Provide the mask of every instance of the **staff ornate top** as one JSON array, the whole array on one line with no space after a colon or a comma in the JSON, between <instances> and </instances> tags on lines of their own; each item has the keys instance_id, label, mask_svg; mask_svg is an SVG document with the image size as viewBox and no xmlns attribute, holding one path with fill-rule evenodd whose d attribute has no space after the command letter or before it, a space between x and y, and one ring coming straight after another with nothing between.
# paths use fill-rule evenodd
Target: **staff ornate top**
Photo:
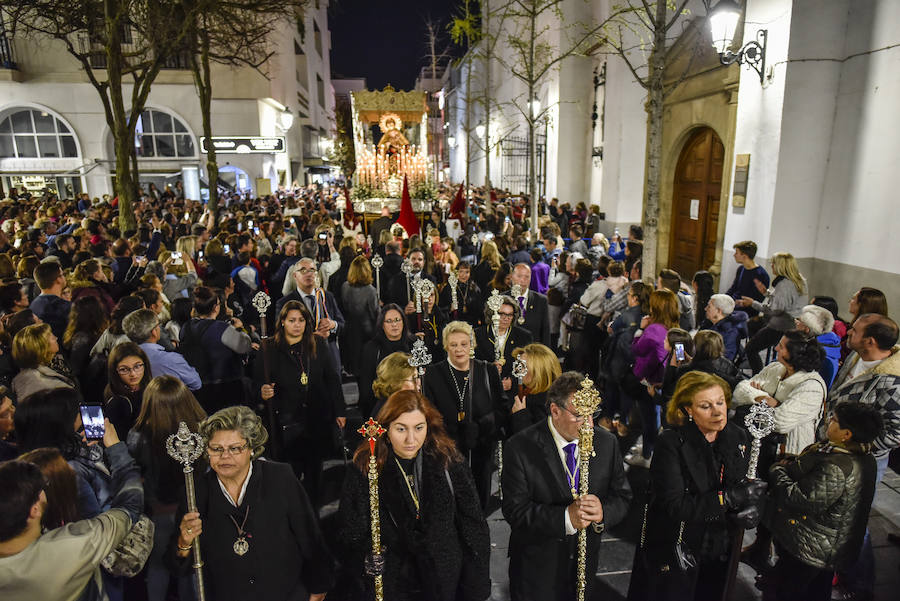
<instances>
[{"instance_id":1,"label":"staff ornate top","mask_svg":"<svg viewBox=\"0 0 900 601\"><path fill-rule=\"evenodd\" d=\"M260 315L264 315L271 305L271 300L268 294L262 291L258 291L252 298L251 303Z\"/></svg>"},{"instance_id":2,"label":"staff ornate top","mask_svg":"<svg viewBox=\"0 0 900 601\"><path fill-rule=\"evenodd\" d=\"M496 314L499 310L503 303L503 298L495 288L491 293L490 297L487 299L486 304L491 311Z\"/></svg>"},{"instance_id":3,"label":"staff ornate top","mask_svg":"<svg viewBox=\"0 0 900 601\"><path fill-rule=\"evenodd\" d=\"M424 368L431 363L432 357L422 339L417 339L414 343L408 362L410 366L417 369L420 375L424 375Z\"/></svg>"},{"instance_id":4,"label":"staff ornate top","mask_svg":"<svg viewBox=\"0 0 900 601\"><path fill-rule=\"evenodd\" d=\"M409 258L404 258L401 264L400 269L402 273L409 277L413 270L411 262Z\"/></svg>"},{"instance_id":5,"label":"staff ornate top","mask_svg":"<svg viewBox=\"0 0 900 601\"><path fill-rule=\"evenodd\" d=\"M200 434L191 432L186 423L182 421L179 425L177 432L167 438L166 443L167 454L186 468L190 468L195 461L203 454L205 442L203 438Z\"/></svg>"},{"instance_id":6,"label":"staff ornate top","mask_svg":"<svg viewBox=\"0 0 900 601\"><path fill-rule=\"evenodd\" d=\"M376 440L387 431L385 428L371 417L370 417L368 421L363 423L363 425L356 431L360 434L369 442L370 451L374 456Z\"/></svg>"},{"instance_id":7,"label":"staff ornate top","mask_svg":"<svg viewBox=\"0 0 900 601\"><path fill-rule=\"evenodd\" d=\"M527 363L521 358L524 353L521 353L514 359L511 372L514 377L518 378L519 382L527 375L528 371Z\"/></svg>"},{"instance_id":8,"label":"staff ornate top","mask_svg":"<svg viewBox=\"0 0 900 601\"><path fill-rule=\"evenodd\" d=\"M599 392L593 387L593 382L589 377L585 377L581 384L581 390L574 393L572 402L578 415L586 419L590 419L601 403L601 398Z\"/></svg>"},{"instance_id":9,"label":"staff ornate top","mask_svg":"<svg viewBox=\"0 0 900 601\"><path fill-rule=\"evenodd\" d=\"M381 256L376 254L371 258L371 266L377 270L383 266L384 262Z\"/></svg>"}]
</instances>

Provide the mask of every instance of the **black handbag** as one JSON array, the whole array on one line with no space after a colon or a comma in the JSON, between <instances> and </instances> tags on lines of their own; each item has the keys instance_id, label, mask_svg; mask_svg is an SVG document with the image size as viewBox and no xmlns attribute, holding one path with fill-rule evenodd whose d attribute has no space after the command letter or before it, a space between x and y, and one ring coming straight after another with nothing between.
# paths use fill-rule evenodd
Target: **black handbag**
<instances>
[{"instance_id":1,"label":"black handbag","mask_svg":"<svg viewBox=\"0 0 900 601\"><path fill-rule=\"evenodd\" d=\"M684 543L682 538L685 525L684 521L681 522L677 539L671 547L652 551L645 546L648 507L649 500L644 508L640 545L647 569L650 574L676 571L685 574L694 572L697 568L697 561L691 549Z\"/></svg>"}]
</instances>

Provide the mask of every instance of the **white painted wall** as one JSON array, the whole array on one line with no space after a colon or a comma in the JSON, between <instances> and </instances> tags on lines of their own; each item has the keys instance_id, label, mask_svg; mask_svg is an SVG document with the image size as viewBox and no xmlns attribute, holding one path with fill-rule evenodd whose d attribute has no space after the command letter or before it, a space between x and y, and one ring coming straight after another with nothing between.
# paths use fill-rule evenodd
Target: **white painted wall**
<instances>
[{"instance_id":1,"label":"white painted wall","mask_svg":"<svg viewBox=\"0 0 900 601\"><path fill-rule=\"evenodd\" d=\"M774 77L761 86L755 71L746 66L742 67L738 99L734 152L738 154L751 154L746 206L742 208L731 207L731 195L726 196L729 204L724 241L724 254L728 255L733 244L750 238L758 243L760 257L771 257L771 230L775 208L775 193L779 175L785 90L785 62L787 58L792 14L792 0L748 0L745 16L744 40L755 39L757 29L766 28L769 33L767 55L767 63L774 66ZM727 289L734 276L737 266L733 261L723 260L720 282L721 289ZM774 244L783 251L782 240ZM728 174L729 182L733 174Z\"/></svg>"}]
</instances>

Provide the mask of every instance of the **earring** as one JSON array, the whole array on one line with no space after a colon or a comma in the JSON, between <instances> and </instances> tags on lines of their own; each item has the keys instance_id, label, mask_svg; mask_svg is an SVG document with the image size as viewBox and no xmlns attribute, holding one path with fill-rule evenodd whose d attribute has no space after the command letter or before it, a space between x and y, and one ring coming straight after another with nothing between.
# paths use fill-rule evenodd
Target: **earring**
<instances>
[{"instance_id":1,"label":"earring","mask_svg":"<svg viewBox=\"0 0 900 601\"><path fill-rule=\"evenodd\" d=\"M695 421L693 419L693 416L690 414L688 414L689 421L691 422Z\"/></svg>"}]
</instances>

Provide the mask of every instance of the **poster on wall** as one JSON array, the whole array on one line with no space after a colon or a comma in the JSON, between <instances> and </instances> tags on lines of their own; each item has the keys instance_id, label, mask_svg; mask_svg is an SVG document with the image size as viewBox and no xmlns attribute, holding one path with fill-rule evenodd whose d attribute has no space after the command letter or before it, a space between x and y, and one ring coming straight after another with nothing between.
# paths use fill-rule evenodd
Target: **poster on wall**
<instances>
[{"instance_id":1,"label":"poster on wall","mask_svg":"<svg viewBox=\"0 0 900 601\"><path fill-rule=\"evenodd\" d=\"M699 220L699 211L700 203L699 199L691 199L690 204L690 220Z\"/></svg>"}]
</instances>

